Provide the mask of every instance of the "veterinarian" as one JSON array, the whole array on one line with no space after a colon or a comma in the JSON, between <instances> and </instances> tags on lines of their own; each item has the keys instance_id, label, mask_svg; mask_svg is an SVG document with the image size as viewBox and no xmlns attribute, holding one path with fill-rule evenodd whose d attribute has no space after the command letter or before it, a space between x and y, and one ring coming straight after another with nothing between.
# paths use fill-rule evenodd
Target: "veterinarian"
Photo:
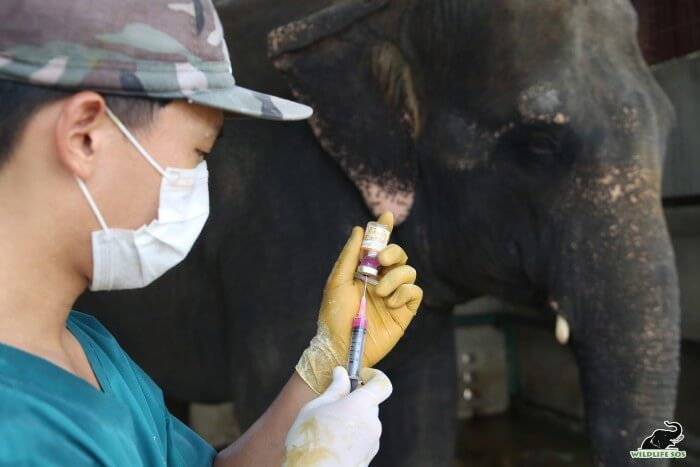
<instances>
[{"instance_id":1,"label":"veterinarian","mask_svg":"<svg viewBox=\"0 0 700 467\"><path fill-rule=\"evenodd\" d=\"M354 228L328 279L318 317L318 332L275 402L244 435L220 454L167 411L161 391L96 319L70 309L82 291L143 288L184 259L200 233L209 214L207 159L227 113L277 120L299 120L311 116L306 106L236 86L220 22L210 0L175 1L25 0L0 4L0 320L0 465L206 466L366 466L378 451L381 428L377 406L391 394L391 382L378 370L363 369L364 386L351 393L345 365L352 318L358 306L363 285L352 280L364 231ZM367 313L370 321L365 357L370 368L393 348L417 311L422 295L403 249L392 244L379 255L386 272L369 293ZM379 221L393 226L392 214L384 214Z\"/></svg>"}]
</instances>

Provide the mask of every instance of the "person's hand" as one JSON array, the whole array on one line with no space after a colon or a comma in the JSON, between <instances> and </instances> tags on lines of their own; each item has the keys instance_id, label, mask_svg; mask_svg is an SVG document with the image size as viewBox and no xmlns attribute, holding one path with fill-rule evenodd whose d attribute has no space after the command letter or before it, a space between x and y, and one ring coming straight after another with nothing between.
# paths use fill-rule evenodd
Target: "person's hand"
<instances>
[{"instance_id":1,"label":"person's hand","mask_svg":"<svg viewBox=\"0 0 700 467\"><path fill-rule=\"evenodd\" d=\"M317 334L303 354L296 367L297 373L313 390L320 394L330 384L332 369L337 366L346 366L348 357L351 337L352 321L358 310L365 283L353 277L358 264L364 232L362 228L355 226L327 281L319 314ZM391 243L378 255L382 268L377 287L368 284L366 313L368 322L362 366L371 367L381 360L396 344L415 315L423 296L422 289L415 285L416 270L406 264L408 257L402 248ZM377 220L391 230L393 226L393 214L387 211Z\"/></svg>"},{"instance_id":2,"label":"person's hand","mask_svg":"<svg viewBox=\"0 0 700 467\"><path fill-rule=\"evenodd\" d=\"M349 394L350 382L347 372L343 367L336 367L333 371L333 379L331 384L322 395L308 403L301 410L286 437L283 467L366 467L378 452L381 432L381 424L378 417L378 405L392 393L392 386L388 378L379 370L363 368L360 373L365 384Z\"/></svg>"}]
</instances>

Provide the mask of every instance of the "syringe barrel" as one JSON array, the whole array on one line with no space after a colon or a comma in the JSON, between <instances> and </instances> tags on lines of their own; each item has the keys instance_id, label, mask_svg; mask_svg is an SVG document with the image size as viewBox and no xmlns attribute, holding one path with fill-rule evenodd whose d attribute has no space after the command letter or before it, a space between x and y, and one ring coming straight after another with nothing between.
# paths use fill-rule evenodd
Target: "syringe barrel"
<instances>
[{"instance_id":1,"label":"syringe barrel","mask_svg":"<svg viewBox=\"0 0 700 467\"><path fill-rule=\"evenodd\" d=\"M353 327L349 354L347 368L351 383L351 390L354 390L359 381L359 372L361 368L364 346L366 329L363 327Z\"/></svg>"}]
</instances>

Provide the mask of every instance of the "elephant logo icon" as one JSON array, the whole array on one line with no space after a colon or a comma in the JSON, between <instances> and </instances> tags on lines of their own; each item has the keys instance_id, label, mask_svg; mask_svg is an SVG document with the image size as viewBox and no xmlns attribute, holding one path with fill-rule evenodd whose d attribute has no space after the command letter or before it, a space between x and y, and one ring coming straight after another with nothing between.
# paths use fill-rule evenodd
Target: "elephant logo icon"
<instances>
[{"instance_id":1,"label":"elephant logo icon","mask_svg":"<svg viewBox=\"0 0 700 467\"><path fill-rule=\"evenodd\" d=\"M673 430L659 429L655 430L652 435L646 438L641 444L640 449L672 449L676 450L678 449L675 445L679 442L684 439L683 430L681 424L674 422L665 421L664 424L669 427L673 428Z\"/></svg>"},{"instance_id":2,"label":"elephant logo icon","mask_svg":"<svg viewBox=\"0 0 700 467\"><path fill-rule=\"evenodd\" d=\"M681 423L664 421L664 424L671 429L657 429L649 436L644 439L639 448L635 451L630 451L631 458L685 458L686 451L680 451L675 445L684 439L683 430Z\"/></svg>"}]
</instances>

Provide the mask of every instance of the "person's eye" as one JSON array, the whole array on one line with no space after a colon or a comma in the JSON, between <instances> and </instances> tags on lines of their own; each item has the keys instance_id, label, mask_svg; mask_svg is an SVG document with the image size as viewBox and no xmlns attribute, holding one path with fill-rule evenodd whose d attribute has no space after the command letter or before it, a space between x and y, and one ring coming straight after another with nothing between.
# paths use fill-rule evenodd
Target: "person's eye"
<instances>
[{"instance_id":1,"label":"person's eye","mask_svg":"<svg viewBox=\"0 0 700 467\"><path fill-rule=\"evenodd\" d=\"M209 153L198 149L196 149L196 151L199 157L206 160L206 159L209 155Z\"/></svg>"}]
</instances>

